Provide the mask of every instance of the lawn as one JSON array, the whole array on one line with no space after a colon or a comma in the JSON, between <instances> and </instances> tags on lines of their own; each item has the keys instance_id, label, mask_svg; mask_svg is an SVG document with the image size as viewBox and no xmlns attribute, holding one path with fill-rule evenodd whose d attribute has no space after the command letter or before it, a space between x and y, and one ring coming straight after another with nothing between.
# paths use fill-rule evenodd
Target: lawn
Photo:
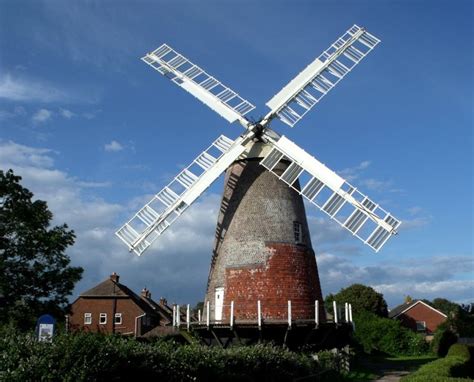
<instances>
[{"instance_id":1,"label":"lawn","mask_svg":"<svg viewBox=\"0 0 474 382\"><path fill-rule=\"evenodd\" d=\"M365 355L355 360L351 371L345 377L347 381L359 382L366 381L372 381L384 375L384 373L392 371L402 371L413 372L423 365L438 358L432 355L414 356L403 356L397 357L377 355L371 356Z\"/></svg>"}]
</instances>

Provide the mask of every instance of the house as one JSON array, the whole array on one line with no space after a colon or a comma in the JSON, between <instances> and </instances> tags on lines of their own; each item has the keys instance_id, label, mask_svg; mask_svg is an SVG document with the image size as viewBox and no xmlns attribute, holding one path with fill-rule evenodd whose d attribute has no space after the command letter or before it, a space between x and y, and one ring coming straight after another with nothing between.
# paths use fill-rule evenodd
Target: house
<instances>
[{"instance_id":1,"label":"house","mask_svg":"<svg viewBox=\"0 0 474 382\"><path fill-rule=\"evenodd\" d=\"M160 299L159 304L152 300L150 291L144 288L139 296L127 287L119 282L119 275L114 272L110 277L94 287L81 294L71 305L71 313L68 317L68 326L70 330L80 330L92 332L119 333L117 334L140 336L156 326L170 325L172 321L172 309L168 307L165 299Z\"/></svg>"},{"instance_id":2,"label":"house","mask_svg":"<svg viewBox=\"0 0 474 382\"><path fill-rule=\"evenodd\" d=\"M389 318L401 320L403 326L404 326L418 332L428 335L432 335L438 326L447 319L447 315L420 300L412 300L396 307L389 311Z\"/></svg>"}]
</instances>

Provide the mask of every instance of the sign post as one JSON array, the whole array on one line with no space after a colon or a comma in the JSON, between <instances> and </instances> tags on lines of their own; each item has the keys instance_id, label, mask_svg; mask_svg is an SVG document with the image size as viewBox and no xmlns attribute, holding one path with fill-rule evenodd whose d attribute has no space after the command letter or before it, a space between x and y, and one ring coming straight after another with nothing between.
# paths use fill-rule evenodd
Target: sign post
<instances>
[{"instance_id":1,"label":"sign post","mask_svg":"<svg viewBox=\"0 0 474 382\"><path fill-rule=\"evenodd\" d=\"M55 326L55 319L50 315L46 314L39 317L37 321L37 336L39 342L51 342L54 334Z\"/></svg>"}]
</instances>

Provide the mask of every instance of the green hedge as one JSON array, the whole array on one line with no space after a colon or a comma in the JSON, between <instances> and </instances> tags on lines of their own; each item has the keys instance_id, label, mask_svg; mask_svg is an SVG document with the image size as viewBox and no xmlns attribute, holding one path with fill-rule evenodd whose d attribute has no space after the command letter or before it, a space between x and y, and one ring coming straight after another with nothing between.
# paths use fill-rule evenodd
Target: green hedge
<instances>
[{"instance_id":1,"label":"green hedge","mask_svg":"<svg viewBox=\"0 0 474 382\"><path fill-rule=\"evenodd\" d=\"M453 382L461 381L465 382L473 379L468 379L471 367L472 367L469 348L466 345L456 344L449 349L447 356L426 364L414 373L401 379L401 382Z\"/></svg>"},{"instance_id":2,"label":"green hedge","mask_svg":"<svg viewBox=\"0 0 474 382\"><path fill-rule=\"evenodd\" d=\"M382 352L392 356L410 355L422 355L427 353L429 346L423 336L403 327L398 320L383 318L368 312L362 312L355 317L355 330L354 339L363 349L365 353Z\"/></svg>"},{"instance_id":3,"label":"green hedge","mask_svg":"<svg viewBox=\"0 0 474 382\"><path fill-rule=\"evenodd\" d=\"M296 378L319 374L323 368L308 355L291 352L278 347L267 345L257 345L249 347L235 347L227 349L203 347L197 344L187 345L179 345L173 342L140 343L135 340L116 336L91 334L61 335L55 338L53 343L38 343L33 336L9 332L0 333L0 381L111 381L148 379L159 381L290 381ZM333 371L323 373L327 380L338 380L337 373ZM326 358L325 363L330 364Z\"/></svg>"}]
</instances>

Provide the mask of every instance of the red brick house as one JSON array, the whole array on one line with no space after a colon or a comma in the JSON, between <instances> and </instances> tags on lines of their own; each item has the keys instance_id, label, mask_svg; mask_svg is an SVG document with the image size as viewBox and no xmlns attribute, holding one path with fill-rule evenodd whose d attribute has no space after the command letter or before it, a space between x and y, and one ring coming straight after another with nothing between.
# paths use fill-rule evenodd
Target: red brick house
<instances>
[{"instance_id":1,"label":"red brick house","mask_svg":"<svg viewBox=\"0 0 474 382\"><path fill-rule=\"evenodd\" d=\"M157 303L151 299L151 294L145 287L139 296L127 287L119 282L119 275L113 273L110 277L94 287L81 294L71 305L71 313L68 317L69 330L80 330L94 332L119 333L118 334L139 336L159 325L165 326L172 323L172 309L167 306L166 300L162 299Z\"/></svg>"},{"instance_id":2,"label":"red brick house","mask_svg":"<svg viewBox=\"0 0 474 382\"><path fill-rule=\"evenodd\" d=\"M447 315L420 300L414 300L395 307L395 308L389 311L389 318L400 320L404 326L418 332L429 335L433 334L438 326L447 319Z\"/></svg>"}]
</instances>

